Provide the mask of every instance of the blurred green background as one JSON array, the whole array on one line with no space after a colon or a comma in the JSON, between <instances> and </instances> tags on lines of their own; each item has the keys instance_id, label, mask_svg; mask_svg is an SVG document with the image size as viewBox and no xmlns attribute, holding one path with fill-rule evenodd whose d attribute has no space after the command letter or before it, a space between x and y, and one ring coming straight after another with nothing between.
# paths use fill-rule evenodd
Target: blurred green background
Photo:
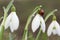
<instances>
[{"instance_id":1,"label":"blurred green background","mask_svg":"<svg viewBox=\"0 0 60 40\"><path fill-rule=\"evenodd\" d=\"M15 39L16 40L21 40L22 35L23 33L24 27L26 23L28 17L32 12L35 7L40 5L44 6L41 8L44 9L45 13L44 17L51 11L55 9L57 9L59 10L55 13L57 17L57 20L60 24L60 0L15 0L14 2L14 6L15 4L17 14L20 20L20 24L19 29L15 32L16 34L17 35ZM0 0L0 17L3 16L3 8L1 7L6 6L7 6L10 1L11 0ZM60 36L59 38L56 34L55 36L53 35L49 37L48 36L48 40L60 40ZM47 29L52 20L52 16L47 20L46 25L47 27ZM5 36L9 34L6 32L5 32L4 36L5 34ZM36 35L38 33L36 32L32 34ZM29 31L31 31L31 27L30 26ZM1 21L0 20L0 22L1 22ZM16 33L16 32L17 32L18 33Z\"/></svg>"}]
</instances>

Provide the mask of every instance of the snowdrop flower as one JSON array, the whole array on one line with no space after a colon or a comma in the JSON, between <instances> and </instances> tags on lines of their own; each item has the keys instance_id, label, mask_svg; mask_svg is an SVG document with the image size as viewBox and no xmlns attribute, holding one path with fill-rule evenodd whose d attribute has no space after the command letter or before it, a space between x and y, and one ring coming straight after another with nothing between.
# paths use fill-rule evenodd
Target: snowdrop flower
<instances>
[{"instance_id":1,"label":"snowdrop flower","mask_svg":"<svg viewBox=\"0 0 60 40\"><path fill-rule=\"evenodd\" d=\"M36 14L36 15L33 20L32 23L32 31L35 32L39 27L40 25L42 30L44 33L45 31L45 22L43 18L40 14Z\"/></svg>"},{"instance_id":2,"label":"snowdrop flower","mask_svg":"<svg viewBox=\"0 0 60 40\"><path fill-rule=\"evenodd\" d=\"M11 12L8 16L5 23L5 28L6 30L9 26L11 31L12 33L13 31L18 29L19 24L19 20L17 15L16 12Z\"/></svg>"},{"instance_id":3,"label":"snowdrop flower","mask_svg":"<svg viewBox=\"0 0 60 40\"><path fill-rule=\"evenodd\" d=\"M47 35L50 36L53 32L53 35L56 35L56 33L59 37L60 35L60 28L59 24L56 20L56 17L49 26L47 31Z\"/></svg>"}]
</instances>

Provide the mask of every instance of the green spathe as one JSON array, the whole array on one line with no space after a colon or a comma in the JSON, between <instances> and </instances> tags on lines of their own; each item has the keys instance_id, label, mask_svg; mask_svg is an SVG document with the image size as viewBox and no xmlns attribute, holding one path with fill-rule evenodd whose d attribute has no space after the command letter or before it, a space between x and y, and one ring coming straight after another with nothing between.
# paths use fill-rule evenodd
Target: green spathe
<instances>
[{"instance_id":1,"label":"green spathe","mask_svg":"<svg viewBox=\"0 0 60 40\"><path fill-rule=\"evenodd\" d=\"M55 21L56 20L56 16L54 14L53 16L53 21Z\"/></svg>"}]
</instances>

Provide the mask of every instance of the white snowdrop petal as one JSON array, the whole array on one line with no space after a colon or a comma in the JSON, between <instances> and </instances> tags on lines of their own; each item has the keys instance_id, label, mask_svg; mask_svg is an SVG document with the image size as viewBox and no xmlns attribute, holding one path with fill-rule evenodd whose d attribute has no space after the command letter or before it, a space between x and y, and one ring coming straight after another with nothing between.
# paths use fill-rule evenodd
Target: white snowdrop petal
<instances>
[{"instance_id":1,"label":"white snowdrop petal","mask_svg":"<svg viewBox=\"0 0 60 40\"><path fill-rule=\"evenodd\" d=\"M59 37L60 35L60 27L58 22L56 21L55 20L56 32Z\"/></svg>"},{"instance_id":2,"label":"white snowdrop petal","mask_svg":"<svg viewBox=\"0 0 60 40\"><path fill-rule=\"evenodd\" d=\"M59 23L56 21L51 22L53 23L53 27L52 25L50 29L53 29L49 31L52 31L53 35L54 35L58 34L56 35L60 36L60 30ZM55 29L52 28L56 27L55 28Z\"/></svg>"},{"instance_id":3,"label":"white snowdrop petal","mask_svg":"<svg viewBox=\"0 0 60 40\"><path fill-rule=\"evenodd\" d=\"M12 15L12 17L10 21L10 26L9 24L11 32L13 32L13 31L18 29L19 25L19 20L16 14L16 12L13 12Z\"/></svg>"},{"instance_id":4,"label":"white snowdrop petal","mask_svg":"<svg viewBox=\"0 0 60 40\"><path fill-rule=\"evenodd\" d=\"M9 26L12 33L14 30L14 24L11 19Z\"/></svg>"},{"instance_id":5,"label":"white snowdrop petal","mask_svg":"<svg viewBox=\"0 0 60 40\"><path fill-rule=\"evenodd\" d=\"M14 32L14 28L11 24L10 22L10 28L11 32Z\"/></svg>"},{"instance_id":6,"label":"white snowdrop petal","mask_svg":"<svg viewBox=\"0 0 60 40\"><path fill-rule=\"evenodd\" d=\"M53 28L54 24L54 22L52 22L49 26L47 31L47 35L50 36L52 33Z\"/></svg>"},{"instance_id":7,"label":"white snowdrop petal","mask_svg":"<svg viewBox=\"0 0 60 40\"><path fill-rule=\"evenodd\" d=\"M60 36L60 26L57 30L57 35Z\"/></svg>"},{"instance_id":8,"label":"white snowdrop petal","mask_svg":"<svg viewBox=\"0 0 60 40\"><path fill-rule=\"evenodd\" d=\"M45 21L44 21L43 17L39 17L41 18L41 28L43 32L44 33L46 29Z\"/></svg>"},{"instance_id":9,"label":"white snowdrop petal","mask_svg":"<svg viewBox=\"0 0 60 40\"><path fill-rule=\"evenodd\" d=\"M32 31L34 32L39 28L40 24L40 15L38 13L34 18L32 22Z\"/></svg>"},{"instance_id":10,"label":"white snowdrop petal","mask_svg":"<svg viewBox=\"0 0 60 40\"><path fill-rule=\"evenodd\" d=\"M54 24L57 29L59 28L59 24L56 20L55 23L56 24Z\"/></svg>"},{"instance_id":11,"label":"white snowdrop petal","mask_svg":"<svg viewBox=\"0 0 60 40\"><path fill-rule=\"evenodd\" d=\"M12 16L12 14L9 14L7 18L6 19L5 24L5 28L6 30L9 26L10 20Z\"/></svg>"},{"instance_id":12,"label":"white snowdrop petal","mask_svg":"<svg viewBox=\"0 0 60 40\"><path fill-rule=\"evenodd\" d=\"M55 35L57 34L57 30L52 30L54 36Z\"/></svg>"},{"instance_id":13,"label":"white snowdrop petal","mask_svg":"<svg viewBox=\"0 0 60 40\"><path fill-rule=\"evenodd\" d=\"M9 26L11 31L12 33L13 31L18 29L19 24L19 20L17 14L16 16L16 12L11 12L9 16L7 18L5 24L5 28L6 30Z\"/></svg>"},{"instance_id":14,"label":"white snowdrop petal","mask_svg":"<svg viewBox=\"0 0 60 40\"><path fill-rule=\"evenodd\" d=\"M19 20L17 15L15 14L17 13L13 13L12 20L12 24L15 30L17 30L19 26Z\"/></svg>"},{"instance_id":15,"label":"white snowdrop petal","mask_svg":"<svg viewBox=\"0 0 60 40\"><path fill-rule=\"evenodd\" d=\"M53 21L54 25L53 27L55 27L56 29L51 30L53 31L53 35L56 35L57 34L57 27L58 29L57 25L58 27L57 21Z\"/></svg>"}]
</instances>

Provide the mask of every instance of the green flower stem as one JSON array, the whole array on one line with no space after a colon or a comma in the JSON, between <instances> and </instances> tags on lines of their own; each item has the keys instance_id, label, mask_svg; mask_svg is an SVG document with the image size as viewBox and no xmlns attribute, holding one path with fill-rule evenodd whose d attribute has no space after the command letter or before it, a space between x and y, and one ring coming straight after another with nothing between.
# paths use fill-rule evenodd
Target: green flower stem
<instances>
[{"instance_id":1,"label":"green flower stem","mask_svg":"<svg viewBox=\"0 0 60 40\"><path fill-rule=\"evenodd\" d=\"M0 26L0 40L3 40L4 31L4 27L7 16L9 10L12 5L14 0L13 0L8 4L7 8L3 7L4 11L4 15L3 20Z\"/></svg>"},{"instance_id":2,"label":"green flower stem","mask_svg":"<svg viewBox=\"0 0 60 40\"><path fill-rule=\"evenodd\" d=\"M14 35L13 37L12 33L9 33L9 35L8 40L14 40Z\"/></svg>"},{"instance_id":3,"label":"green flower stem","mask_svg":"<svg viewBox=\"0 0 60 40\"><path fill-rule=\"evenodd\" d=\"M3 40L4 28L4 26L1 27L0 25L0 40Z\"/></svg>"},{"instance_id":4,"label":"green flower stem","mask_svg":"<svg viewBox=\"0 0 60 40\"><path fill-rule=\"evenodd\" d=\"M40 36L42 29L41 31L41 27L40 29L35 40L39 40L39 36Z\"/></svg>"},{"instance_id":5,"label":"green flower stem","mask_svg":"<svg viewBox=\"0 0 60 40\"><path fill-rule=\"evenodd\" d=\"M50 16L54 14L57 10L56 8L55 10L54 10L48 14L45 18L45 23L47 21ZM37 35L36 40L38 40L39 37L42 30L41 31L41 27Z\"/></svg>"},{"instance_id":6,"label":"green flower stem","mask_svg":"<svg viewBox=\"0 0 60 40\"><path fill-rule=\"evenodd\" d=\"M3 18L3 15L0 19L0 22Z\"/></svg>"},{"instance_id":7,"label":"green flower stem","mask_svg":"<svg viewBox=\"0 0 60 40\"><path fill-rule=\"evenodd\" d=\"M56 8L55 10L54 10L48 14L45 18L45 23L47 21L50 16L54 14L57 10Z\"/></svg>"},{"instance_id":8,"label":"green flower stem","mask_svg":"<svg viewBox=\"0 0 60 40\"><path fill-rule=\"evenodd\" d=\"M3 21L1 25L4 25L6 20L7 15L10 8L13 4L14 0L13 0L8 4L7 8L3 7L4 11L4 16Z\"/></svg>"},{"instance_id":9,"label":"green flower stem","mask_svg":"<svg viewBox=\"0 0 60 40\"><path fill-rule=\"evenodd\" d=\"M39 10L40 10L42 6L40 6L42 5L38 6L33 10L33 14L31 14L28 18L24 31L24 32L22 40L27 40L28 39L27 35L28 37L28 26L30 23L32 18L38 11Z\"/></svg>"}]
</instances>

